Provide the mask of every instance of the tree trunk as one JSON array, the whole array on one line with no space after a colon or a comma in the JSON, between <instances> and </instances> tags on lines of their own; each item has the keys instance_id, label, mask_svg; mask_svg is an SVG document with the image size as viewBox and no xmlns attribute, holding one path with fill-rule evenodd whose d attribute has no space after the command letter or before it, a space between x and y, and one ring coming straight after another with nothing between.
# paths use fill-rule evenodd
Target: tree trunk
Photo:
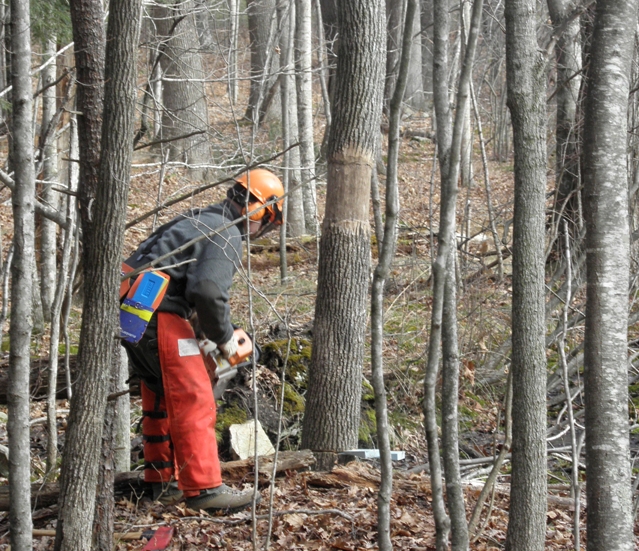
<instances>
[{"instance_id":1,"label":"tree trunk","mask_svg":"<svg viewBox=\"0 0 639 551\"><path fill-rule=\"evenodd\" d=\"M298 130L300 145L301 180L304 184L302 188L303 196L305 227L307 233L316 234L318 229L315 171L315 155L313 135L313 109L312 100L313 96L312 81L312 14L311 0L296 0L295 62L296 68L295 74L297 95L297 102Z\"/></svg>"},{"instance_id":2,"label":"tree trunk","mask_svg":"<svg viewBox=\"0 0 639 551\"><path fill-rule=\"evenodd\" d=\"M281 4L278 8L280 27L282 31L280 39L280 58L281 62L280 87L281 96L283 147L287 149L290 144L297 143L299 138L297 112L297 97L295 83L293 50L295 21L295 2L288 4ZM303 193L301 188L295 189L300 180L300 149L296 147L286 152L283 159L284 177L287 181L285 187L290 192L286 199L287 207L287 233L294 237L302 236L305 232Z\"/></svg>"},{"instance_id":3,"label":"tree trunk","mask_svg":"<svg viewBox=\"0 0 639 551\"><path fill-rule=\"evenodd\" d=\"M229 43L228 66L228 92L230 101L232 105L236 105L238 98L238 91L239 87L238 74L238 49L239 27L239 0L227 0L229 12Z\"/></svg>"},{"instance_id":4,"label":"tree trunk","mask_svg":"<svg viewBox=\"0 0 639 551\"><path fill-rule=\"evenodd\" d=\"M433 513L436 531L436 549L440 551L447 547L450 522L444 504L436 406L436 387L438 378L440 337L446 263L442 253L448 254L444 247L450 250L449 233L443 230L445 210L442 203L440 214L437 257L433 263L433 308L431 314L431 330L428 355L428 361L424 381L424 397L423 404L428 452L428 460L431 476ZM448 79L449 64L448 60L449 38L449 9L447 0L433 0L433 99L436 121L437 156L439 161L442 201L451 196L450 190L446 193L449 180L450 161L452 138L452 117L449 100ZM453 224L454 214L448 224ZM454 183L456 194L457 178ZM440 267L436 270L437 261Z\"/></svg>"},{"instance_id":5,"label":"tree trunk","mask_svg":"<svg viewBox=\"0 0 639 551\"><path fill-rule=\"evenodd\" d=\"M52 62L42 72L42 84L49 87L44 90L42 102L42 129L41 144L43 160L43 172L42 176L45 181L42 190L42 202L57 210L59 203L59 192L52 190L53 183L58 181L58 162L56 130L54 126L55 115L57 110L56 89L52 84L56 79L56 63ZM43 312L45 321L50 322L56 286L56 265L57 225L52 221L42 217L41 222L40 258L40 283ZM56 50L55 38L46 41L45 61L55 56Z\"/></svg>"},{"instance_id":6,"label":"tree trunk","mask_svg":"<svg viewBox=\"0 0 639 551\"><path fill-rule=\"evenodd\" d=\"M627 345L627 327L629 267L628 190L626 162L627 127L626 122L630 66L637 15L637 3L617 0L597 2L587 79L584 133L584 211L586 222L587 280L586 326L584 338L587 501L588 550L631 551L634 547L631 508L628 418Z\"/></svg>"},{"instance_id":7,"label":"tree trunk","mask_svg":"<svg viewBox=\"0 0 639 551\"><path fill-rule=\"evenodd\" d=\"M556 119L555 178L556 186L555 213L563 212L562 219L566 220L570 226L577 226L571 234L576 235L579 231L580 223L578 219L581 215L578 206L579 199L578 195L580 182L579 173L578 132L576 123L577 105L581 80L580 37L580 21L571 14L575 4L567 0L548 0L548 6L554 29L561 29L555 49L557 71L556 88ZM561 222L555 215L555 222L561 231ZM556 245L561 249L561 241Z\"/></svg>"},{"instance_id":8,"label":"tree trunk","mask_svg":"<svg viewBox=\"0 0 639 551\"><path fill-rule=\"evenodd\" d=\"M29 0L11 0L11 48L13 61L12 66L12 132L11 153L14 170L15 188L12 198L14 225L14 254L11 266L12 283L11 288L10 362L9 415L7 426L9 441L9 473L11 500L9 519L11 528L10 543L13 551L27 551L32 549L32 519L30 503L30 443L29 420L29 379L32 312L33 274L35 270L35 236L34 219L35 185L33 142L32 88L30 73L31 61Z\"/></svg>"},{"instance_id":9,"label":"tree trunk","mask_svg":"<svg viewBox=\"0 0 639 551\"><path fill-rule=\"evenodd\" d=\"M386 0L386 20L387 24L386 57L386 71L384 91L384 112L388 117L389 111L389 105L392 98L398 75L402 43L404 15L406 7L406 0Z\"/></svg>"},{"instance_id":10,"label":"tree trunk","mask_svg":"<svg viewBox=\"0 0 639 551\"><path fill-rule=\"evenodd\" d=\"M513 420L513 430L511 499L506 547L508 551L540 551L544 549L546 525L546 395L544 240L546 177L546 90L545 61L539 57L536 36L536 5L534 0L508 0L505 5L508 103L513 126L515 183L513 268L512 327L513 411L517 412Z\"/></svg>"},{"instance_id":11,"label":"tree trunk","mask_svg":"<svg viewBox=\"0 0 639 551\"><path fill-rule=\"evenodd\" d=\"M101 2L80 6L76 2L72 13L77 57L90 36L93 40L93 76L101 79L86 82L84 86L98 88L105 81L104 124L101 139L102 149L95 189L95 202L90 205L82 203L87 191L81 193L81 210L91 209L90 216L83 216L83 263L85 271L85 287L91 291L85 293L78 360L83 367L75 384L66 436L65 454L61 475L60 513L58 519L55 549L84 551L90 548L103 424L112 365L114 339L118 334L118 301L119 275L134 131L136 59L139 27L140 1L112 0L110 4L109 41L106 63L107 70L102 78L103 57L96 55L104 49ZM83 166L82 150L86 148L86 136L81 136L81 171ZM78 110L86 114L83 104L78 104ZM81 179L83 188L89 183ZM84 84L80 79L78 89Z\"/></svg>"},{"instance_id":12,"label":"tree trunk","mask_svg":"<svg viewBox=\"0 0 639 551\"><path fill-rule=\"evenodd\" d=\"M420 27L421 31L422 67L422 87L427 111L429 105L432 104L433 86L433 0L420 0Z\"/></svg>"},{"instance_id":13,"label":"tree trunk","mask_svg":"<svg viewBox=\"0 0 639 551\"><path fill-rule=\"evenodd\" d=\"M322 452L322 459L328 458L320 468L329 466L332 454L357 445L360 410L361 383L370 263L369 201L371 169L375 160L375 148L380 121L383 90L385 29L382 0L354 0L338 4L341 27L332 127L328 147L328 176L326 210L322 234L315 321L315 336L309 375L306 409L303 424L303 447Z\"/></svg>"},{"instance_id":14,"label":"tree trunk","mask_svg":"<svg viewBox=\"0 0 639 551\"><path fill-rule=\"evenodd\" d=\"M275 10L275 0L248 0L247 8L250 48L251 65L250 74L250 87L249 98L245 116L248 120L256 122L260 120L261 105L267 91L275 83L274 59L269 55L270 51L268 45L273 40L272 36L273 18Z\"/></svg>"},{"instance_id":15,"label":"tree trunk","mask_svg":"<svg viewBox=\"0 0 639 551\"><path fill-rule=\"evenodd\" d=\"M383 356L384 328L384 288L396 250L397 232L397 222L399 210L399 200L397 175L400 140L400 125L402 114L402 104L406 88L411 54L411 32L417 9L417 0L408 0L407 5L404 30L397 79L389 107L388 168L387 166L385 222L383 234L383 243L378 242L379 260L374 272L371 296L371 379L375 395L376 430L380 455L381 480L378 496L378 542L380 551L390 551L392 547L390 526L392 487L392 467L386 394L384 382ZM371 179L377 187L376 178ZM374 167L372 173L377 174Z\"/></svg>"},{"instance_id":16,"label":"tree trunk","mask_svg":"<svg viewBox=\"0 0 639 551\"><path fill-rule=\"evenodd\" d=\"M169 145L170 159L183 161L189 166L191 177L198 179L204 179L208 170L203 165L209 164L211 153L207 136L208 128L208 114L204 83L205 74L203 68L193 11L194 0L176 1L169 5L155 4L152 11L157 30L157 37L161 44L160 64L163 72L163 91L162 138L174 140Z\"/></svg>"}]
</instances>

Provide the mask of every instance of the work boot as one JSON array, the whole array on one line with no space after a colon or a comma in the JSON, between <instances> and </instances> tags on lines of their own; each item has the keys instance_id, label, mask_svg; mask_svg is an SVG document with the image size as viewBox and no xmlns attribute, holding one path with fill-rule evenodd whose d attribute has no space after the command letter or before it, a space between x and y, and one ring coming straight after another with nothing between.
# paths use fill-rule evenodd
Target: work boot
<instances>
[{"instance_id":1,"label":"work boot","mask_svg":"<svg viewBox=\"0 0 639 551\"><path fill-rule=\"evenodd\" d=\"M223 484L215 488L200 491L200 494L186 499L186 506L195 510L204 510L210 512L218 512L222 511L228 513L240 511L252 505L253 499L253 489L242 491L238 491ZM261 497L258 492L256 503L260 503Z\"/></svg>"},{"instance_id":2,"label":"work boot","mask_svg":"<svg viewBox=\"0 0 639 551\"><path fill-rule=\"evenodd\" d=\"M164 505L174 505L183 499L183 492L178 487L177 483L176 481L168 483L152 483L153 500L158 501Z\"/></svg>"}]
</instances>

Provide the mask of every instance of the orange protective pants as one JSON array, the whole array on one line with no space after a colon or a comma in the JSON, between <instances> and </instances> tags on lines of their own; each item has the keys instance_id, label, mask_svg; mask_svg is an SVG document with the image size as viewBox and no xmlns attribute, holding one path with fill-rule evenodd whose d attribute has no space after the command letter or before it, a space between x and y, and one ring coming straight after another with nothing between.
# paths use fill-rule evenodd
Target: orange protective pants
<instances>
[{"instance_id":1,"label":"orange protective pants","mask_svg":"<svg viewBox=\"0 0 639 551\"><path fill-rule=\"evenodd\" d=\"M191 326L188 321L175 314L158 311L158 349L163 382L164 396L160 397L142 383L143 429L146 482L169 482L172 478L178 480L178 485L187 497L197 495L200 490L219 486L222 482L215 431L216 407L210 380Z\"/></svg>"}]
</instances>

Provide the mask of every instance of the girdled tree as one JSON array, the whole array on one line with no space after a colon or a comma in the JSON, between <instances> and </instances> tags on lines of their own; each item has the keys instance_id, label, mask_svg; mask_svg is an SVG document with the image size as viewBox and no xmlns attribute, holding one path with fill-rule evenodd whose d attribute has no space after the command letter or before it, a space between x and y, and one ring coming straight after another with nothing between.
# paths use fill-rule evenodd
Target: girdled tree
<instances>
[{"instance_id":1,"label":"girdled tree","mask_svg":"<svg viewBox=\"0 0 639 551\"><path fill-rule=\"evenodd\" d=\"M337 3L340 34L335 89L335 97L340 99L333 106L333 116L327 152L328 172L326 207L321 243L313 347L303 428L302 446L318 452L318 467L331 467L336 453L357 445L367 311L368 286L370 274L370 237L369 208L371 169L375 160L375 148L381 115L384 73L385 27L383 0L349 0Z\"/></svg>"}]
</instances>

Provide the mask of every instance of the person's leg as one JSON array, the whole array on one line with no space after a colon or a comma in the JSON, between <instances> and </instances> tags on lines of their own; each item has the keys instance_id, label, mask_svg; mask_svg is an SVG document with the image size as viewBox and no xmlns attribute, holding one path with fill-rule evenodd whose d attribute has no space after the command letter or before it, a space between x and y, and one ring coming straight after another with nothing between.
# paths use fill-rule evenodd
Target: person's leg
<instances>
[{"instance_id":1,"label":"person's leg","mask_svg":"<svg viewBox=\"0 0 639 551\"><path fill-rule=\"evenodd\" d=\"M142 428L144 445L145 471L145 481L151 483L167 483L172 480L174 473L173 450L172 452L168 417L163 397L150 390L142 380L141 387L143 414Z\"/></svg>"},{"instance_id":2,"label":"person's leg","mask_svg":"<svg viewBox=\"0 0 639 551\"><path fill-rule=\"evenodd\" d=\"M141 387L143 414L142 428L143 436L145 465L144 463L145 482L152 484L153 500L158 500L165 504L173 504L182 499L183 495L178 489L176 481L177 475L175 468L173 447L171 442L169 422L164 397L157 394L141 380Z\"/></svg>"},{"instance_id":3,"label":"person's leg","mask_svg":"<svg viewBox=\"0 0 639 551\"><path fill-rule=\"evenodd\" d=\"M174 314L163 312L158 312L158 347L162 372L162 378L171 437L173 442L179 486L187 497L198 495L201 490L219 487L222 483L215 431L216 409L212 387L192 329L188 321Z\"/></svg>"},{"instance_id":4,"label":"person's leg","mask_svg":"<svg viewBox=\"0 0 639 551\"><path fill-rule=\"evenodd\" d=\"M212 386L192 328L188 321L176 315L160 312L158 319L158 346L162 371L162 377L171 435L174 446L176 466L179 472L179 487L183 490L187 506L195 510L222 511L238 511L254 503L253 491L236 491L222 483L215 431L216 409ZM255 503L260 502L259 492L255 498Z\"/></svg>"}]
</instances>

